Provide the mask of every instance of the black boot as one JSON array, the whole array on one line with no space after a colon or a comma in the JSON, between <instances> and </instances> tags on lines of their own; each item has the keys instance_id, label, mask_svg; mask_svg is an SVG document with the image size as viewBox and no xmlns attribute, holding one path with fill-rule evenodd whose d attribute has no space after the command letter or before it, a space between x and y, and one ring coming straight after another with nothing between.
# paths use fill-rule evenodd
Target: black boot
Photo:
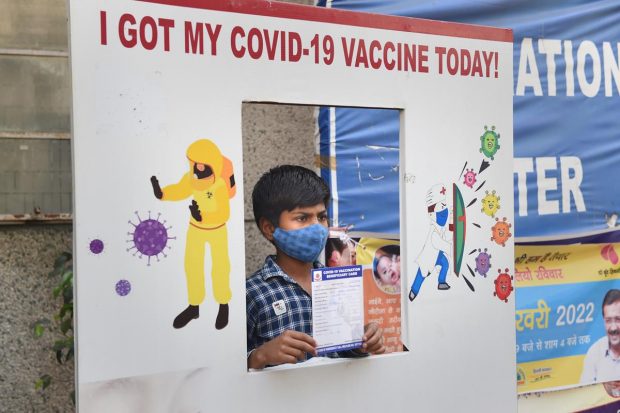
<instances>
[{"instance_id":1,"label":"black boot","mask_svg":"<svg viewBox=\"0 0 620 413\"><path fill-rule=\"evenodd\" d=\"M199 318L199 306L189 305L186 309L181 312L174 320L173 325L174 328L178 329L182 328L188 324L191 320Z\"/></svg>"},{"instance_id":2,"label":"black boot","mask_svg":"<svg viewBox=\"0 0 620 413\"><path fill-rule=\"evenodd\" d=\"M216 318L215 327L218 331L224 328L228 325L229 315L229 308L228 304L220 304L218 313Z\"/></svg>"}]
</instances>

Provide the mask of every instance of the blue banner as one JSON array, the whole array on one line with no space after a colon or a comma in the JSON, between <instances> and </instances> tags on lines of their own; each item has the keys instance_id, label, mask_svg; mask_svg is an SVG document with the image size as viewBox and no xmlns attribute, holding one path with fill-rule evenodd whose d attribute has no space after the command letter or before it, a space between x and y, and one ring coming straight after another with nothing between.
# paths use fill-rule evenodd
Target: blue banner
<instances>
[{"instance_id":1,"label":"blue banner","mask_svg":"<svg viewBox=\"0 0 620 413\"><path fill-rule=\"evenodd\" d=\"M517 363L523 363L570 356L584 355L590 347L592 343L605 335L605 329L601 314L601 304L602 298L609 289L614 287L617 282L613 281L603 282L581 283L540 287L519 288L516 310L517 349ZM596 302L591 298L596 297Z\"/></svg>"},{"instance_id":2,"label":"blue banner","mask_svg":"<svg viewBox=\"0 0 620 413\"><path fill-rule=\"evenodd\" d=\"M616 0L561 0L538 2L507 0L462 2L457 0L395 0L387 1L321 0L318 5L344 9L512 28L514 32L514 169L516 235L521 241L583 235L603 230L616 223L612 216L620 210L620 98L620 3ZM330 120L329 108L321 109L321 155L333 157L340 170L337 174L336 201L348 204L337 210L352 212L339 218L341 222L355 224L358 231L398 232L398 186L390 186L392 160L376 158L378 153L368 149L369 142L377 147L393 145L397 140L399 123L397 112L374 113L367 119L355 109L336 109ZM347 142L330 149L330 137ZM369 160L365 172L363 166L360 159ZM386 176L387 180L372 180L378 176Z\"/></svg>"},{"instance_id":3,"label":"blue banner","mask_svg":"<svg viewBox=\"0 0 620 413\"><path fill-rule=\"evenodd\" d=\"M330 216L333 220L333 226L349 227L353 230L395 234L399 234L399 114L399 110L371 109L322 108L319 115L320 153L322 158L335 159L335 162L323 162L327 167L321 168L322 176L329 184L332 191L332 199L330 207ZM335 128L337 139L329 138L334 136L331 128Z\"/></svg>"}]
</instances>

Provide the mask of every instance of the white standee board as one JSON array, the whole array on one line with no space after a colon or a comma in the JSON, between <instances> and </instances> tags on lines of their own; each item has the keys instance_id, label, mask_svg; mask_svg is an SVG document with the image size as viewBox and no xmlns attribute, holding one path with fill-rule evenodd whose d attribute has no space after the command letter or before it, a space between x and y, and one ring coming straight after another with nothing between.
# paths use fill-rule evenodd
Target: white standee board
<instances>
[{"instance_id":1,"label":"white standee board","mask_svg":"<svg viewBox=\"0 0 620 413\"><path fill-rule=\"evenodd\" d=\"M373 15L270 2L199 0L118 1L70 0L70 17L73 106L78 407L85 412L245 411L279 411L293 407L300 411L516 411L513 269L512 213L512 34L510 30L414 19ZM277 103L401 109L401 240L405 257L403 261L402 332L409 352L257 373L246 371L246 344L241 112L242 102L273 102ZM214 165L214 183L201 191L200 206L227 211L196 222L191 209L190 162ZM200 315L183 328L173 328L173 318L189 303L200 303ZM220 302L229 302L229 323L222 329L214 328ZM166 195L158 200L150 177L155 177ZM185 275L205 271L204 286ZM212 267L216 273L230 273L229 280L210 276ZM490 256L491 267L486 266L482 252ZM418 269L424 282L415 281Z\"/></svg>"}]
</instances>

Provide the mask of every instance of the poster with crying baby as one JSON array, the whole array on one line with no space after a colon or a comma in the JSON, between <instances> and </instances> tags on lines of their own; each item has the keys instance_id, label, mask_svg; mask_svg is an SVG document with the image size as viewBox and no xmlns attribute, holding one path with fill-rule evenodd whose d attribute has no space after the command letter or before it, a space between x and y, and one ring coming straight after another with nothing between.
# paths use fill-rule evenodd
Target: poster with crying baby
<instances>
[{"instance_id":1,"label":"poster with crying baby","mask_svg":"<svg viewBox=\"0 0 620 413\"><path fill-rule=\"evenodd\" d=\"M403 351L403 345L401 339L401 256L399 240L366 237L358 238L351 238L346 233L332 231L325 248L326 264L331 267L353 265L361 265L363 270L364 312L364 324L375 322L383 329L383 336L385 341L386 353L390 353Z\"/></svg>"}]
</instances>

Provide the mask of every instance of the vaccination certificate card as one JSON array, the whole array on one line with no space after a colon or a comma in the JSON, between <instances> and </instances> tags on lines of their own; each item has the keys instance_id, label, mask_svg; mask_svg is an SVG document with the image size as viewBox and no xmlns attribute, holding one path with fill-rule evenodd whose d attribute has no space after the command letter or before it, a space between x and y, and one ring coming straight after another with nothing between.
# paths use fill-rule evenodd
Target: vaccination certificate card
<instances>
[{"instance_id":1,"label":"vaccination certificate card","mask_svg":"<svg viewBox=\"0 0 620 413\"><path fill-rule=\"evenodd\" d=\"M361 348L362 344L364 316L362 266L332 267L328 267L312 270L312 303L313 325L313 337L317 343L317 351L318 355L339 351Z\"/></svg>"}]
</instances>

